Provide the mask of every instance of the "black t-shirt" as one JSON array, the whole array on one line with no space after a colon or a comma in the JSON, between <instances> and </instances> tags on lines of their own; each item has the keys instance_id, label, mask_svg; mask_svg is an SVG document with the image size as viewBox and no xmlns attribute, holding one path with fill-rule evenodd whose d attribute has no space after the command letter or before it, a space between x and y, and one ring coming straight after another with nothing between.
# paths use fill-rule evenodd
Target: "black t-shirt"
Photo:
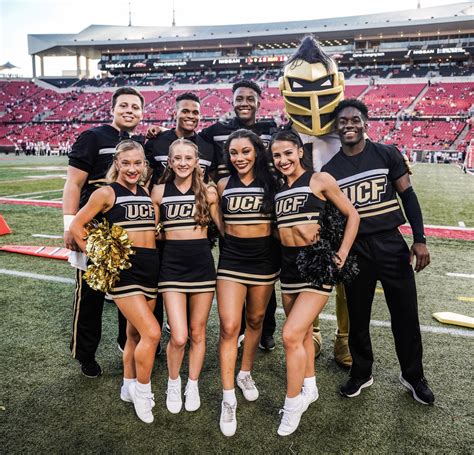
<instances>
[{"instance_id":1,"label":"black t-shirt","mask_svg":"<svg viewBox=\"0 0 474 455\"><path fill-rule=\"evenodd\" d=\"M156 184L166 168L170 144L171 145L178 137L175 129L171 129L146 142L145 147L145 154L150 166L153 170L153 174L151 180L150 185ZM209 172L217 167L214 148L213 144L204 139L199 135L195 134L185 138L195 143L198 147L200 164L204 174L204 181L208 183L209 177Z\"/></svg>"},{"instance_id":2,"label":"black t-shirt","mask_svg":"<svg viewBox=\"0 0 474 455\"><path fill-rule=\"evenodd\" d=\"M372 234L396 228L405 222L404 216L399 204L393 183L407 172L403 158L399 150L395 147L373 142L366 140L366 145L360 154L353 156L346 156L341 149L327 164L323 166L322 171L327 172L333 176L342 190L358 211L361 219L359 230L360 235Z\"/></svg>"},{"instance_id":3,"label":"black t-shirt","mask_svg":"<svg viewBox=\"0 0 474 455\"><path fill-rule=\"evenodd\" d=\"M112 163L115 152L115 148L121 139L120 132L110 125L103 125L87 130L80 134L73 146L69 154L69 165L88 173L88 179L81 190L80 203L80 207L85 205L93 191L106 184L105 176Z\"/></svg>"},{"instance_id":4,"label":"black t-shirt","mask_svg":"<svg viewBox=\"0 0 474 455\"><path fill-rule=\"evenodd\" d=\"M275 122L271 121L260 121L251 126L248 126L244 124L236 117L226 122L218 122L202 130L199 135L207 141L213 143L217 162L218 174L218 180L223 178L229 176L229 172L225 163L226 163L224 155L224 145L231 133L239 129L246 129L255 132L262 140L267 148L271 139L272 133L277 127Z\"/></svg>"}]
</instances>

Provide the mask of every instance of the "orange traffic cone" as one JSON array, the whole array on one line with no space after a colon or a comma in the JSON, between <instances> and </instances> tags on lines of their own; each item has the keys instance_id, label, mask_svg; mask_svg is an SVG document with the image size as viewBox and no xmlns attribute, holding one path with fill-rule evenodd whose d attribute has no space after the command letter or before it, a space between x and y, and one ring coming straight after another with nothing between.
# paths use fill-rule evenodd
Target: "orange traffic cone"
<instances>
[{"instance_id":1,"label":"orange traffic cone","mask_svg":"<svg viewBox=\"0 0 474 455\"><path fill-rule=\"evenodd\" d=\"M10 234L12 232L10 228L6 222L2 215L0 215L0 235Z\"/></svg>"}]
</instances>

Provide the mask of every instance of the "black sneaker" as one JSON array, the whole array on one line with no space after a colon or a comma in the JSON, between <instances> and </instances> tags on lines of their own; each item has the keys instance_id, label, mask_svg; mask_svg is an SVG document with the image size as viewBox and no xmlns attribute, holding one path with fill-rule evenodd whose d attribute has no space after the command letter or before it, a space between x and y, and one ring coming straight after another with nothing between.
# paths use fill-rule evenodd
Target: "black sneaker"
<instances>
[{"instance_id":1,"label":"black sneaker","mask_svg":"<svg viewBox=\"0 0 474 455\"><path fill-rule=\"evenodd\" d=\"M399 377L401 384L411 391L414 399L419 402L426 405L430 405L434 403L435 399L434 395L429 386L427 380L423 377L419 380L410 382L404 379L401 372Z\"/></svg>"},{"instance_id":2,"label":"black sneaker","mask_svg":"<svg viewBox=\"0 0 474 455\"><path fill-rule=\"evenodd\" d=\"M274 339L272 335L262 335L262 336L259 343L259 348L263 350L271 351L275 349L275 343Z\"/></svg>"},{"instance_id":3,"label":"black sneaker","mask_svg":"<svg viewBox=\"0 0 474 455\"><path fill-rule=\"evenodd\" d=\"M346 383L340 387L340 393L342 396L351 398L360 395L362 389L371 386L373 383L373 378L374 377L370 376L365 378L356 378L350 377Z\"/></svg>"},{"instance_id":4,"label":"black sneaker","mask_svg":"<svg viewBox=\"0 0 474 455\"><path fill-rule=\"evenodd\" d=\"M102 370L99 364L94 360L90 361L81 363L81 371L83 375L89 378L96 378L102 374Z\"/></svg>"}]
</instances>

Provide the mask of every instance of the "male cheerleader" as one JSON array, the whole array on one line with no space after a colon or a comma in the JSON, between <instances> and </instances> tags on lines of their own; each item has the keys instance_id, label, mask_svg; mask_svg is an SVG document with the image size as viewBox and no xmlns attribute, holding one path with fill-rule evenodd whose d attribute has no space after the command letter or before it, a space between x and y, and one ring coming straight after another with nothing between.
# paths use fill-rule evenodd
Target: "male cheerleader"
<instances>
[{"instance_id":1,"label":"male cheerleader","mask_svg":"<svg viewBox=\"0 0 474 455\"><path fill-rule=\"evenodd\" d=\"M163 173L166 167L168 159L169 148L172 143L179 138L184 138L190 140L198 146L199 154L199 161L204 174L204 179L207 184L209 178L209 174L214 168L214 148L213 144L203 139L200 135L196 134L196 130L199 124L201 115L200 110L200 99L195 93L185 92L176 97L174 114L176 123L176 127L165 131L147 141L145 147L146 157L153 172L150 183L150 187L157 183L159 178Z\"/></svg>"},{"instance_id":2,"label":"male cheerleader","mask_svg":"<svg viewBox=\"0 0 474 455\"><path fill-rule=\"evenodd\" d=\"M86 203L93 192L98 188L106 184L105 176L113 160L117 144L122 140L129 137L143 117L144 99L142 95L134 89L129 87L124 87L115 91L112 97L112 104L111 113L113 117L112 123L90 129L82 133L73 145L69 157L66 181L63 192L64 238L65 246L74 251L81 251L69 230L70 225L75 215ZM89 378L96 378L102 374L101 366L95 361L95 355L101 336L101 323L104 297L104 293L91 289L83 278L84 271L77 269L73 313L73 332L70 346L73 358L77 359L80 363L82 373ZM124 344L126 337L126 321L119 311L119 333L118 342Z\"/></svg>"},{"instance_id":3,"label":"male cheerleader","mask_svg":"<svg viewBox=\"0 0 474 455\"><path fill-rule=\"evenodd\" d=\"M359 212L361 220L358 234L351 251L357 255L360 272L353 282L346 286L346 291L350 322L349 345L353 360L349 379L340 389L341 395L352 398L359 395L362 389L373 384L372 370L373 356L369 330L372 304L377 280L382 283L387 304L390 310L392 327L398 359L401 367L400 382L411 391L414 399L423 404L433 404L435 398L424 377L422 361L422 344L418 314L416 285L412 265L413 255L416 259L414 270L420 273L430 262L430 257L426 244L421 208L410 182L409 175L402 156L396 147L373 142L365 138L369 110L361 101L350 99L340 103L335 111L336 129L343 148L321 169L332 175ZM405 213L413 232L413 245L409 248L398 229L405 221L397 196L401 199Z\"/></svg>"}]
</instances>

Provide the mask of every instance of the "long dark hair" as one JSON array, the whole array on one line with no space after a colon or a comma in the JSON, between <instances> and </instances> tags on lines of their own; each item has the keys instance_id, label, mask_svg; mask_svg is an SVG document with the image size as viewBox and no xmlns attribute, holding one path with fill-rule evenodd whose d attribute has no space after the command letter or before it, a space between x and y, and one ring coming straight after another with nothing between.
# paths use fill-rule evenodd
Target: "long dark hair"
<instances>
[{"instance_id":1,"label":"long dark hair","mask_svg":"<svg viewBox=\"0 0 474 455\"><path fill-rule=\"evenodd\" d=\"M284 129L280 130L273 134L271 140L269 144L269 151L271 154L273 144L278 141L287 141L292 143L299 148L304 148L303 142L300 137L297 133L290 129ZM303 153L303 158L300 159L301 166L307 171L314 172L313 170L312 163L308 163L307 157ZM286 177L277 170L274 171L278 174L277 175L279 183L286 182Z\"/></svg>"},{"instance_id":2,"label":"long dark hair","mask_svg":"<svg viewBox=\"0 0 474 455\"><path fill-rule=\"evenodd\" d=\"M274 198L276 191L276 180L270 171L268 153L260 137L255 133L246 129L240 129L233 132L228 138L224 146L225 154L225 159L226 165L230 172L231 176L237 176L238 172L231 162L230 157L229 150L232 140L243 138L248 139L254 148L256 153L256 158L254 168L253 170L256 182L260 186L264 189L264 192L262 206L262 211L268 213L273 212L274 202Z\"/></svg>"}]
</instances>

